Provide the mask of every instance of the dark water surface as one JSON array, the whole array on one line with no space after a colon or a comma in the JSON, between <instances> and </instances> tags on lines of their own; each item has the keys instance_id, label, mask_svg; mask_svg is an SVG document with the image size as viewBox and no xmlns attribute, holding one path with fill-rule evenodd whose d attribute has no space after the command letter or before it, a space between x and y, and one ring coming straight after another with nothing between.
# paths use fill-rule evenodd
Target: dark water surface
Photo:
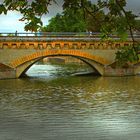
<instances>
[{"instance_id":1,"label":"dark water surface","mask_svg":"<svg viewBox=\"0 0 140 140\"><path fill-rule=\"evenodd\" d=\"M32 78L4 80L0 80L0 140L140 140L140 76L132 77L104 77L82 76L64 76L60 70L59 72L60 76L54 74L56 70L56 67L40 66L34 66L28 73Z\"/></svg>"}]
</instances>

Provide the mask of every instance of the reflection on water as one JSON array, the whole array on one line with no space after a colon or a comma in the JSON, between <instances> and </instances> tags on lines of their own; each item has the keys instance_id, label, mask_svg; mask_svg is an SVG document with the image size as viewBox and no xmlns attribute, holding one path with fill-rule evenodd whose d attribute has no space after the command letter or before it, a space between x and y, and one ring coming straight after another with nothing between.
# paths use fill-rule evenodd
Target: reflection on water
<instances>
[{"instance_id":1,"label":"reflection on water","mask_svg":"<svg viewBox=\"0 0 140 140\"><path fill-rule=\"evenodd\" d=\"M134 77L100 77L84 76L79 77L75 76L63 76L53 75L58 68L56 67L49 67L47 71L44 72L44 75L38 71L38 69L42 70L44 67L38 66L34 67L27 73L33 77L29 79L21 79L1 80L0 83L0 140L70 140L139 140L140 136L140 85L139 87L140 80L140 76Z\"/></svg>"}]
</instances>

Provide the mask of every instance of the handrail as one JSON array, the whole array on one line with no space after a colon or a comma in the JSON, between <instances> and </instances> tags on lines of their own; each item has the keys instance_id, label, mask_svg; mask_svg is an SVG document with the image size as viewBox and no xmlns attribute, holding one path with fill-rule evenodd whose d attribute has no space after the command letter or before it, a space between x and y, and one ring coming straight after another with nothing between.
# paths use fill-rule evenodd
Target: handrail
<instances>
[{"instance_id":1,"label":"handrail","mask_svg":"<svg viewBox=\"0 0 140 140\"><path fill-rule=\"evenodd\" d=\"M39 37L54 38L52 37L57 38L61 38L59 37L68 38L88 38L86 37L95 38L101 38L101 33L99 32L14 32L16 33L12 32L13 33L9 32L1 32L0 34L0 38L6 37L5 36L9 38L12 37L18 37L16 38L21 37ZM117 35L113 34L115 35L111 35L108 37L112 38L116 38L120 39ZM140 34L136 33L138 34L134 34L135 39L136 38L140 38ZM131 39L131 37L132 36L128 35L128 39Z\"/></svg>"},{"instance_id":2,"label":"handrail","mask_svg":"<svg viewBox=\"0 0 140 140\"><path fill-rule=\"evenodd\" d=\"M7 32L2 32L1 31L0 36L37 36L52 37L76 37L74 36L78 37L82 37L93 36L99 36L102 34L98 33L86 32L34 32L36 33L30 32L17 32L13 33L9 32L5 33Z\"/></svg>"}]
</instances>

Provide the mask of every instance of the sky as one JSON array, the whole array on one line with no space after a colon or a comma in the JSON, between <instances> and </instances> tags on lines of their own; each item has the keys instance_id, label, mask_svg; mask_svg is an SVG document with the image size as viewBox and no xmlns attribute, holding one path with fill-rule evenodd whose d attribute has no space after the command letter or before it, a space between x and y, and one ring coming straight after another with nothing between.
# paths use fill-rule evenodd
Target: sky
<instances>
[{"instance_id":1,"label":"sky","mask_svg":"<svg viewBox=\"0 0 140 140\"><path fill-rule=\"evenodd\" d=\"M17 31L20 32L24 32L24 30L25 22L22 22L18 20L23 16L19 13L14 11L13 13L13 11L9 11L7 15L2 14L1 16L0 14L0 32L13 32ZM42 17L43 25L47 25L49 20L50 19L58 13L61 13L62 11L62 6L63 0L57 0L58 3L56 4L53 3L49 8L49 13L46 15ZM130 10L131 10L136 14L140 16L140 0L127 0L127 9ZM0 0L0 3L2 3L2 0ZM91 1L95 1L97 0L93 0Z\"/></svg>"}]
</instances>

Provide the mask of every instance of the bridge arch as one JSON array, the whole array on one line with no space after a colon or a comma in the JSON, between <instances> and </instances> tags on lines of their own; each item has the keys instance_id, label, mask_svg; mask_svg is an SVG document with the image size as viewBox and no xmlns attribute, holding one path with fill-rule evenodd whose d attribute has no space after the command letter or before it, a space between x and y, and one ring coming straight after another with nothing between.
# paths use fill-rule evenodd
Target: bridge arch
<instances>
[{"instance_id":1,"label":"bridge arch","mask_svg":"<svg viewBox=\"0 0 140 140\"><path fill-rule=\"evenodd\" d=\"M99 56L89 54L89 53L84 52L77 50L47 50L43 51L38 51L16 59L11 62L10 61L10 65L11 67L16 69L16 75L17 79L19 77L25 72L36 62L43 58L51 56L72 56L80 59L88 64L94 68L98 71L100 75L103 75L104 67L104 66L108 64L108 61L105 59Z\"/></svg>"}]
</instances>

